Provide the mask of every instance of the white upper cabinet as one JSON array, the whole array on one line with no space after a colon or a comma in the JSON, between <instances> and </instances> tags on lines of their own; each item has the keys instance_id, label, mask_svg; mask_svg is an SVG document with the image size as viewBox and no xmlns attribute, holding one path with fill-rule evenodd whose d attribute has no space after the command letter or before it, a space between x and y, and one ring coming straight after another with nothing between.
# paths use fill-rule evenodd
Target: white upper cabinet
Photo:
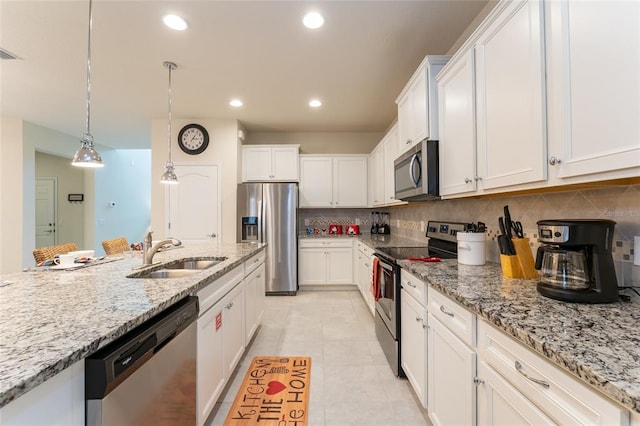
<instances>
[{"instance_id":1,"label":"white upper cabinet","mask_svg":"<svg viewBox=\"0 0 640 426\"><path fill-rule=\"evenodd\" d=\"M300 155L300 162L300 207L333 207L338 208L367 207L367 156L356 155L328 156Z\"/></svg>"},{"instance_id":2,"label":"white upper cabinet","mask_svg":"<svg viewBox=\"0 0 640 426\"><path fill-rule=\"evenodd\" d=\"M477 187L476 182L476 142L475 107L474 50L469 50L465 54L458 56L451 60L446 70L438 76L440 137L439 145L440 175L440 194L443 196L475 191Z\"/></svg>"},{"instance_id":3,"label":"white upper cabinet","mask_svg":"<svg viewBox=\"0 0 640 426\"><path fill-rule=\"evenodd\" d=\"M547 180L546 146L543 14L543 4L539 1L501 2L487 18L473 36L453 58L438 77L440 122L440 150L441 196L475 195L484 192L495 192L515 189L518 185Z\"/></svg>"},{"instance_id":4,"label":"white upper cabinet","mask_svg":"<svg viewBox=\"0 0 640 426\"><path fill-rule=\"evenodd\" d=\"M374 206L380 206L384 205L385 175L384 169L385 163L383 142L381 141L371 153L372 165L372 178L370 183L372 184L373 188L372 195L373 193L372 204Z\"/></svg>"},{"instance_id":5,"label":"white upper cabinet","mask_svg":"<svg viewBox=\"0 0 640 426\"><path fill-rule=\"evenodd\" d=\"M482 188L487 189L546 180L546 158L545 91L543 51L543 2L530 0L509 3L481 35L475 45L475 55L478 173Z\"/></svg>"},{"instance_id":6,"label":"white upper cabinet","mask_svg":"<svg viewBox=\"0 0 640 426\"><path fill-rule=\"evenodd\" d=\"M396 124L389 130L382 141L383 147L383 158L384 162L383 166L384 172L384 191L383 195L384 201L384 205L406 204L406 202L395 199L395 175L394 160L403 152L400 151L398 125Z\"/></svg>"},{"instance_id":7,"label":"white upper cabinet","mask_svg":"<svg viewBox=\"0 0 640 426\"><path fill-rule=\"evenodd\" d=\"M246 145L242 147L242 176L243 182L258 181L299 181L299 145Z\"/></svg>"},{"instance_id":8,"label":"white upper cabinet","mask_svg":"<svg viewBox=\"0 0 640 426\"><path fill-rule=\"evenodd\" d=\"M426 138L433 139L438 139L438 124L437 115L438 95L435 77L448 60L449 56L428 55L417 69L396 100L398 107L398 127L400 143L405 147L400 150L400 154Z\"/></svg>"},{"instance_id":9,"label":"white upper cabinet","mask_svg":"<svg viewBox=\"0 0 640 426\"><path fill-rule=\"evenodd\" d=\"M640 53L640 3L636 1L585 2L561 0L547 3L546 18L548 43L547 64L548 86L549 140L548 158L550 175L557 178L556 185L612 178L638 176L640 164Z\"/></svg>"}]
</instances>

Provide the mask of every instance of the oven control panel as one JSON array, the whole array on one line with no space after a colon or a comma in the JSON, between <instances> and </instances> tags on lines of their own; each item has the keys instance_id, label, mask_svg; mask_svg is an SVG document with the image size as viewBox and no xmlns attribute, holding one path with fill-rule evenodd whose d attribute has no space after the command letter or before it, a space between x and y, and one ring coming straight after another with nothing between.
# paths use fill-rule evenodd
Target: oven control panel
<instances>
[{"instance_id":1,"label":"oven control panel","mask_svg":"<svg viewBox=\"0 0 640 426\"><path fill-rule=\"evenodd\" d=\"M427 228L426 237L449 241L452 242L457 242L457 232L463 232L467 229L468 225L467 223L447 222L429 221Z\"/></svg>"}]
</instances>

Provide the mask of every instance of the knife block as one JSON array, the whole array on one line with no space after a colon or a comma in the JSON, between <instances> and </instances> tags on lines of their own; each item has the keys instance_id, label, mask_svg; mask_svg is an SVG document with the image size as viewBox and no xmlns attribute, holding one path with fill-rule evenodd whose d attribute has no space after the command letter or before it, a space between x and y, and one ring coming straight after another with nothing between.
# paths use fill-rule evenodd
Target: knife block
<instances>
[{"instance_id":1,"label":"knife block","mask_svg":"<svg viewBox=\"0 0 640 426\"><path fill-rule=\"evenodd\" d=\"M533 256L529 246L529 238L516 238L511 240L515 248L516 254L511 256L507 255L500 255L500 259L503 276L511 278L531 279L538 278L538 273L535 267Z\"/></svg>"}]
</instances>

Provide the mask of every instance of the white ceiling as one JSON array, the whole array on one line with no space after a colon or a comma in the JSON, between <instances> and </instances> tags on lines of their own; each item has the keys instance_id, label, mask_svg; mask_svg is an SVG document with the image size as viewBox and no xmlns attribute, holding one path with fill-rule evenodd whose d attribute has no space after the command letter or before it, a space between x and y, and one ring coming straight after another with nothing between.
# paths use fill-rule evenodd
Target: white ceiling
<instances>
[{"instance_id":1,"label":"white ceiling","mask_svg":"<svg viewBox=\"0 0 640 426\"><path fill-rule=\"evenodd\" d=\"M167 60L177 63L178 69L172 73L172 118L236 118L251 132L383 132L396 117L395 99L425 54L445 54L488 1L484 0L361 1L128 1L94 0L91 85L91 131L98 144L119 148L149 148L151 119L167 118L168 71L161 64ZM16 117L78 137L85 127L88 1L16 1L0 0L0 46L18 56L20 60L0 61L1 95L0 100L2 116ZM188 21L189 29L183 32L171 31L162 24L161 17L167 13L178 13ZM311 31L301 25L302 15L313 8L325 16L325 27ZM314 111L306 105L311 97L319 97L325 104ZM234 97L240 97L246 105L240 109L229 108L228 101Z\"/></svg>"}]
</instances>

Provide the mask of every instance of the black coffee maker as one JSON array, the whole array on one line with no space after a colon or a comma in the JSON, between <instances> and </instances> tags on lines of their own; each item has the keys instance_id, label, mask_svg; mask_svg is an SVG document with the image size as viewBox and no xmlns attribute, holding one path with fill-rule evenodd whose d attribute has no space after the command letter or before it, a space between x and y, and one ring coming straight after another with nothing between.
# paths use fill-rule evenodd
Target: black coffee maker
<instances>
[{"instance_id":1,"label":"black coffee maker","mask_svg":"<svg viewBox=\"0 0 640 426\"><path fill-rule=\"evenodd\" d=\"M559 300L580 303L609 303L618 301L618 289L612 254L612 244L615 222L608 220L544 220L538 221L538 239L541 244L537 252L535 268L541 271L540 280L537 286L538 292L544 296Z\"/></svg>"}]
</instances>

